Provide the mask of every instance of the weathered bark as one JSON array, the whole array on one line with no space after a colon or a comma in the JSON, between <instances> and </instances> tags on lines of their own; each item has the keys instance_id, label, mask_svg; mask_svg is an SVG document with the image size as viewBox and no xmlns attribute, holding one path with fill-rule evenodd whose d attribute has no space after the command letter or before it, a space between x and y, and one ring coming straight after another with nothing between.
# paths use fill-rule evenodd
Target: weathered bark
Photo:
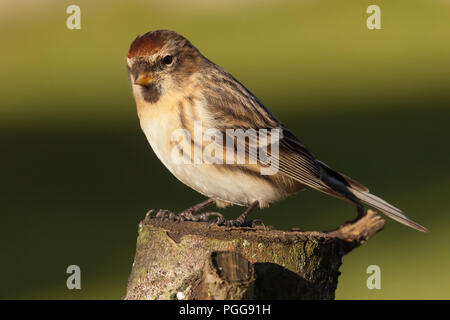
<instances>
[{"instance_id":1,"label":"weathered bark","mask_svg":"<svg viewBox=\"0 0 450 320\"><path fill-rule=\"evenodd\" d=\"M272 230L263 226L255 228L233 228L210 226L206 223L196 222L177 222L153 218L148 215L140 224L135 258L124 299L333 299L337 285L341 260L344 255L366 241L384 227L384 220L370 209L366 216L357 221L347 223L336 230L328 233Z\"/></svg>"}]
</instances>

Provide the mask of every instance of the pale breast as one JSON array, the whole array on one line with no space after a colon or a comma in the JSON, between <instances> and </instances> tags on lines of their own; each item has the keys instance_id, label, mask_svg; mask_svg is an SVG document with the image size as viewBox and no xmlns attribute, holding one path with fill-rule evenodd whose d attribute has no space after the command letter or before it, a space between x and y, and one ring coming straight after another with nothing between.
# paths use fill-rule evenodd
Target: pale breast
<instances>
[{"instance_id":1,"label":"pale breast","mask_svg":"<svg viewBox=\"0 0 450 320\"><path fill-rule=\"evenodd\" d=\"M184 127L180 115L180 102L185 100L182 95L173 95L169 97L163 97L156 103L151 105L147 103L138 108L141 127L155 153L162 163L182 182L200 193L212 198L240 205L248 205L257 200L263 205L276 201L286 196L287 192L266 178L261 177L254 173L250 174L231 165L222 164L194 163L193 152L189 163L180 163L174 159L173 155L177 144L172 141L173 132ZM202 117L201 110L197 111L197 116ZM186 139L182 142L190 145L191 142ZM193 120L189 118L183 121Z\"/></svg>"}]
</instances>

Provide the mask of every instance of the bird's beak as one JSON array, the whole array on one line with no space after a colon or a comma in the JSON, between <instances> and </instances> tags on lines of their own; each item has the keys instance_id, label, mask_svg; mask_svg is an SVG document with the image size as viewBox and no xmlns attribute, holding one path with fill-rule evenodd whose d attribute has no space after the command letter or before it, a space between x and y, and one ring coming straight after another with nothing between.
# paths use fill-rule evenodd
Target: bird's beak
<instances>
[{"instance_id":1,"label":"bird's beak","mask_svg":"<svg viewBox=\"0 0 450 320\"><path fill-rule=\"evenodd\" d=\"M144 86L149 84L151 83L153 79L152 76L147 73L140 73L135 77L134 82L134 84L140 85Z\"/></svg>"}]
</instances>

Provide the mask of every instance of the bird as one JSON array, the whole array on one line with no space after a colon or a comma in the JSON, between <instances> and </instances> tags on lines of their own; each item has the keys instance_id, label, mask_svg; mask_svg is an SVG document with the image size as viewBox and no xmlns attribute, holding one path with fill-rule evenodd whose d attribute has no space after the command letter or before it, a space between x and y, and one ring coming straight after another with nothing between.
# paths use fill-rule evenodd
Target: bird
<instances>
[{"instance_id":1,"label":"bird","mask_svg":"<svg viewBox=\"0 0 450 320\"><path fill-rule=\"evenodd\" d=\"M131 44L127 56L127 69L132 91L136 104L140 126L156 156L178 180L208 198L204 201L178 213L163 209L156 215L161 218L171 218L176 220L209 221L215 218L217 223L233 227L254 226L255 220L248 220L249 214L257 207L264 208L295 193L310 188L355 205L358 213L357 220L364 215L364 206L368 206L405 225L422 232L429 231L425 227L409 218L405 213L369 191L363 184L331 168L323 162L315 158L307 148L261 101L233 76L204 56L187 38L172 30L154 30L138 36ZM233 220L225 220L219 212L199 212L214 203L219 208L234 205L246 207L245 211ZM258 158L262 153L255 152L255 133L263 132L267 135L257 136L258 144L265 141L267 148L266 156L273 157L276 166L271 174L262 174L263 169L269 169L271 164ZM238 130L251 133L243 138L243 146L240 150L246 161L237 161L236 137L229 134ZM208 147L211 155L216 161L206 161L202 157ZM229 150L235 153L228 159ZM224 140L234 142L225 145Z\"/></svg>"}]
</instances>

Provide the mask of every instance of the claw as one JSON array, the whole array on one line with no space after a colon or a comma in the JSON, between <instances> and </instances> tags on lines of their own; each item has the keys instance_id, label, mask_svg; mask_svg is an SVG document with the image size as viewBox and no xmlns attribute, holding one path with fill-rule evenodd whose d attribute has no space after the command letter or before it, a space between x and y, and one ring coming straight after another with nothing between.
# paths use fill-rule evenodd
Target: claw
<instances>
[{"instance_id":1,"label":"claw","mask_svg":"<svg viewBox=\"0 0 450 320\"><path fill-rule=\"evenodd\" d=\"M206 212L201 214L200 214L196 216L198 219L198 221L208 222L210 221L210 217L214 217L213 216L217 217L217 219L224 219L222 214L217 212Z\"/></svg>"},{"instance_id":2,"label":"claw","mask_svg":"<svg viewBox=\"0 0 450 320\"><path fill-rule=\"evenodd\" d=\"M152 215L155 211L156 210L152 209L150 210L146 213L145 217L148 217Z\"/></svg>"},{"instance_id":3,"label":"claw","mask_svg":"<svg viewBox=\"0 0 450 320\"><path fill-rule=\"evenodd\" d=\"M212 220L208 223L208 227L217 226L225 225L223 224L227 221L222 217L224 216L218 216L217 218Z\"/></svg>"},{"instance_id":4,"label":"claw","mask_svg":"<svg viewBox=\"0 0 450 320\"><path fill-rule=\"evenodd\" d=\"M250 227L253 228L254 228L259 224L264 226L264 224L262 220L263 219L254 219L248 222L250 222Z\"/></svg>"}]
</instances>

